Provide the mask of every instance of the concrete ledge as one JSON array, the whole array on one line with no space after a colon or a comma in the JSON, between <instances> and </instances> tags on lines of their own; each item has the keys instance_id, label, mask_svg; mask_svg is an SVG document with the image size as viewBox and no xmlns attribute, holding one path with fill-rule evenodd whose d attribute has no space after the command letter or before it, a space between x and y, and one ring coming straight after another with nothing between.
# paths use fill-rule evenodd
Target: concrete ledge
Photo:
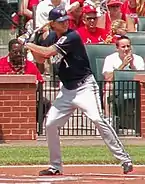
<instances>
[{"instance_id":1,"label":"concrete ledge","mask_svg":"<svg viewBox=\"0 0 145 184\"><path fill-rule=\"evenodd\" d=\"M75 137L77 136L72 137L66 136L61 136L60 138L61 146L95 146L106 145L100 136L93 136L85 137L81 136ZM39 137L38 135L37 140L24 141L25 140L14 140L2 142L0 143L0 147L3 146L31 146L29 147L38 146L45 146L47 147L46 137L44 136ZM145 139L140 137L120 137L121 142L125 145L145 146Z\"/></svg>"},{"instance_id":2,"label":"concrete ledge","mask_svg":"<svg viewBox=\"0 0 145 184\"><path fill-rule=\"evenodd\" d=\"M36 83L36 76L34 75L0 75L0 83L4 84L8 83L6 84L10 83L8 84L16 83L14 84L21 83L22 84L27 83L32 84Z\"/></svg>"}]
</instances>

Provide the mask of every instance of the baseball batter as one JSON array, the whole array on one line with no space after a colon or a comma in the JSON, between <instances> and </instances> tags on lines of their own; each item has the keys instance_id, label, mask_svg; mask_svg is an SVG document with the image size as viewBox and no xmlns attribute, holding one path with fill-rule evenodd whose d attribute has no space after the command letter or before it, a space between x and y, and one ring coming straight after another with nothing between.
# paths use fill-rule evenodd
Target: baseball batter
<instances>
[{"instance_id":1,"label":"baseball batter","mask_svg":"<svg viewBox=\"0 0 145 184\"><path fill-rule=\"evenodd\" d=\"M58 127L62 127L68 120L70 116L76 108L80 108L86 116L92 120L98 129L101 136L110 150L116 158L120 160L125 174L133 170L132 162L130 156L126 153L122 144L118 138L113 128L109 124L103 117L100 100L99 93L99 89L91 70L85 48L79 36L76 31L69 30L68 17L65 10L59 8L55 8L50 11L49 15L50 25L53 31L49 35L45 40L41 42L41 46L31 43L26 43L24 42L26 47L34 52L35 57L39 58L39 62L43 62L45 58L53 57L53 62L55 61L57 63L59 71L58 75L63 84L57 97L47 114L46 125L46 135L49 149L50 153L50 165L48 169L40 171L39 175L55 175L63 173L62 165L62 161L60 147L60 142L58 132ZM21 44L23 39L20 39Z\"/></svg>"}]
</instances>

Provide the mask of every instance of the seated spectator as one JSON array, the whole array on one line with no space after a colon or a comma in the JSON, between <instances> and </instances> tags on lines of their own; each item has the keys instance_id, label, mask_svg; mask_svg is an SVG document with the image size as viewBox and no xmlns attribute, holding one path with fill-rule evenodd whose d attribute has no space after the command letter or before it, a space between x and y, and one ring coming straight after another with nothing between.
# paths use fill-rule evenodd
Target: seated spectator
<instances>
[{"instance_id":1,"label":"seated spectator","mask_svg":"<svg viewBox=\"0 0 145 184\"><path fill-rule=\"evenodd\" d=\"M88 5L83 7L83 20L84 26L81 27L77 29L78 32L83 42L83 43L87 44L94 43L104 42L105 38L106 40L107 31L106 33L105 29L100 28L96 27L98 18L97 15L96 7L95 9L93 6Z\"/></svg>"},{"instance_id":2,"label":"seated spectator","mask_svg":"<svg viewBox=\"0 0 145 184\"><path fill-rule=\"evenodd\" d=\"M30 61L29 61L25 58L25 54L23 46L19 43L17 39L11 39L8 46L9 51L8 55L0 58L0 74L31 74L36 76L37 81L41 82L42 83L44 82L42 77L40 73L35 64Z\"/></svg>"},{"instance_id":3,"label":"seated spectator","mask_svg":"<svg viewBox=\"0 0 145 184\"><path fill-rule=\"evenodd\" d=\"M85 6L91 6L95 8L96 8L97 13L97 17L98 16L102 15L100 13L100 7L96 4L99 4L98 1L86 0L70 0L70 3L71 5L77 2L79 2L79 5L74 11L68 12L70 18L69 21L69 28L72 29L76 30L77 29L83 26L84 26L84 24L82 20L82 8Z\"/></svg>"},{"instance_id":4,"label":"seated spectator","mask_svg":"<svg viewBox=\"0 0 145 184\"><path fill-rule=\"evenodd\" d=\"M124 13L130 15L134 20L136 24L137 22L138 18L137 20L138 16L136 12L136 0L125 0L123 3L122 8L121 6L121 11Z\"/></svg>"},{"instance_id":5,"label":"seated spectator","mask_svg":"<svg viewBox=\"0 0 145 184\"><path fill-rule=\"evenodd\" d=\"M133 53L131 45L131 40L126 36L121 36L117 39L116 43L116 47L117 51L114 53L106 57L105 60L102 73L103 73L104 77L104 79L106 82L104 90L104 99L103 97L104 108L105 114L106 116L110 114L108 103L107 104L108 92L110 94L112 93L108 91L113 91L112 90L112 86L110 82L108 81L112 81L113 76L113 72L115 69L120 70L124 69L127 70L145 70L145 64L143 59L141 56L134 54Z\"/></svg>"},{"instance_id":6,"label":"seated spectator","mask_svg":"<svg viewBox=\"0 0 145 184\"><path fill-rule=\"evenodd\" d=\"M70 29L74 29L75 30L84 25L82 19L82 11L83 3L85 1L82 1L81 3L80 1L80 6L79 6L73 11L68 13L69 17L69 27ZM70 3L72 4L77 1L75 0L71 0Z\"/></svg>"},{"instance_id":7,"label":"seated spectator","mask_svg":"<svg viewBox=\"0 0 145 184\"><path fill-rule=\"evenodd\" d=\"M39 86L41 85L41 87L44 82L44 81L40 73L35 64L29 61L25 58L25 54L23 46L19 43L17 39L13 39L9 41L9 45L8 46L9 52L7 56L3 57L0 58L0 74L10 74L10 75L14 74L23 75L28 74L35 75L36 77L36 85L37 83L39 84L37 86L40 93ZM47 111L50 109L51 104L49 100L45 97L43 97L43 101L42 102L43 106L42 119L43 120ZM36 110L36 119L38 122L39 118L39 101L37 101ZM43 94L43 87L41 89L42 89L41 93ZM44 121L40 122L38 123L44 123L42 122Z\"/></svg>"},{"instance_id":8,"label":"seated spectator","mask_svg":"<svg viewBox=\"0 0 145 184\"><path fill-rule=\"evenodd\" d=\"M117 39L121 36L126 34L127 32L127 25L125 21L121 19L116 19L118 20L114 20L111 25L111 32L107 37L104 43L108 44L115 43L116 43Z\"/></svg>"},{"instance_id":9,"label":"seated spectator","mask_svg":"<svg viewBox=\"0 0 145 184\"><path fill-rule=\"evenodd\" d=\"M127 24L128 32L134 32L136 30L135 25L132 19L129 15L126 14L121 12L121 10L122 2L119 0L108 0L107 3L107 9L108 7L107 13L106 13L99 18L98 17L98 21L97 26L102 28L106 28L104 29L109 32L111 28L111 25L112 21L116 20L117 19L121 19L125 21L126 21Z\"/></svg>"}]
</instances>

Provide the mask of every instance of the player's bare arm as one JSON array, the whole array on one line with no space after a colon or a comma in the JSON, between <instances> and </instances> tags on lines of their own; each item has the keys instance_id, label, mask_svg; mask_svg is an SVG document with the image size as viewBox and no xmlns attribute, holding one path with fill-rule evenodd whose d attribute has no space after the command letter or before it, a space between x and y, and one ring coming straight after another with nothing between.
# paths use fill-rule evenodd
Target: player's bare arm
<instances>
[{"instance_id":1,"label":"player's bare arm","mask_svg":"<svg viewBox=\"0 0 145 184\"><path fill-rule=\"evenodd\" d=\"M57 52L56 47L52 45L52 46L47 47L39 46L33 43L26 43L26 48L30 49L37 58L39 55L39 58L46 59L50 57L51 56L53 56L57 54Z\"/></svg>"}]
</instances>

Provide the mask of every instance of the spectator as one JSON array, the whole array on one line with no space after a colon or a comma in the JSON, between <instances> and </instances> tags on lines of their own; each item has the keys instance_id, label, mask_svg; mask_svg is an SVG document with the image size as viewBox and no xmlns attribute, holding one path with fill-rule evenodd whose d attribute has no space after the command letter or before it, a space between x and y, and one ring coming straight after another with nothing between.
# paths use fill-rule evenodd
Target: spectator
<instances>
[{"instance_id":1,"label":"spectator","mask_svg":"<svg viewBox=\"0 0 145 184\"><path fill-rule=\"evenodd\" d=\"M121 11L126 14L129 15L131 15L129 16L133 19L134 23L136 26L137 28L138 20L138 16L136 11L136 7L137 3L136 5L136 0L125 0L121 8Z\"/></svg>"},{"instance_id":2,"label":"spectator","mask_svg":"<svg viewBox=\"0 0 145 184\"><path fill-rule=\"evenodd\" d=\"M131 17L136 18L138 16L145 16L145 1L143 0L125 0L122 6L122 11L126 13L131 15Z\"/></svg>"},{"instance_id":3,"label":"spectator","mask_svg":"<svg viewBox=\"0 0 145 184\"><path fill-rule=\"evenodd\" d=\"M37 81L41 82L42 83L44 82L42 77L39 71L35 65L35 64L29 61L25 58L25 53L23 47L17 40L18 39L13 39L11 40L10 40L8 48L9 50L9 52L7 56L3 57L0 58L0 74L31 74L36 76Z\"/></svg>"},{"instance_id":4,"label":"spectator","mask_svg":"<svg viewBox=\"0 0 145 184\"><path fill-rule=\"evenodd\" d=\"M104 28L109 32L111 28L111 22L117 19L121 19L125 21L126 21L128 30L128 32L133 32L135 31L135 27L134 23L132 19L129 15L126 14L121 12L121 10L122 2L119 0L108 0L107 2L107 6L108 8L107 13L106 13L99 18L98 21L98 27Z\"/></svg>"},{"instance_id":5,"label":"spectator","mask_svg":"<svg viewBox=\"0 0 145 184\"><path fill-rule=\"evenodd\" d=\"M38 5L39 1L40 0L21 0L20 9L20 14L26 16L27 20L34 18L33 17L33 7Z\"/></svg>"},{"instance_id":6,"label":"spectator","mask_svg":"<svg viewBox=\"0 0 145 184\"><path fill-rule=\"evenodd\" d=\"M0 58L0 74L21 74L28 74L35 75L36 77L36 84L38 83L37 89L38 87L39 92L41 91L41 95L42 93L43 95L43 86L42 88L40 87L44 82L44 81L40 73L35 64L29 61L25 58L25 54L23 46L16 40L18 39L14 39L10 40L8 48L9 48L9 52L7 56L3 57ZM43 120L47 111L48 111L51 105L50 101L47 98L43 97L43 102L42 100L43 107L43 111L41 115L43 116L42 119L43 122ZM44 123L40 121L38 116L40 115L39 112L39 101L37 101L36 112L36 120L40 123ZM42 89L42 92L41 90L40 89Z\"/></svg>"},{"instance_id":7,"label":"spectator","mask_svg":"<svg viewBox=\"0 0 145 184\"><path fill-rule=\"evenodd\" d=\"M125 21L121 19L116 19L118 20L114 20L111 25L111 32L107 37L104 43L108 44L112 43L116 43L116 41L121 35L125 35L127 32L127 25Z\"/></svg>"},{"instance_id":8,"label":"spectator","mask_svg":"<svg viewBox=\"0 0 145 184\"><path fill-rule=\"evenodd\" d=\"M97 12L97 16L100 16L101 15L100 11L100 7L98 6L99 2L97 1L93 2L95 1L89 0L70 0L70 4L72 4L76 2L80 2L79 3L78 9L77 7L75 10L68 13L69 15L69 27L70 29L74 29L74 30L78 29L83 26L84 26L84 24L82 18L82 10L83 6L91 6L95 8Z\"/></svg>"},{"instance_id":9,"label":"spectator","mask_svg":"<svg viewBox=\"0 0 145 184\"><path fill-rule=\"evenodd\" d=\"M18 12L14 12L11 16L12 20L14 23L15 24L11 26L11 32L13 35L16 31L16 29L19 25L19 35L22 35L25 31L26 33L27 27L27 26L31 24L31 28L33 23L32 21L29 24L29 20L32 20L33 17L33 7L37 6L37 5L39 2L39 0L21 0L20 7Z\"/></svg>"},{"instance_id":10,"label":"spectator","mask_svg":"<svg viewBox=\"0 0 145 184\"><path fill-rule=\"evenodd\" d=\"M83 42L83 43L87 44L91 43L95 43L104 42L105 38L106 40L107 31L106 33L105 29L100 28L96 27L97 22L98 18L97 17L97 13L96 8L95 8L92 6L88 5L83 7L83 20L84 26L83 26L78 29L77 30Z\"/></svg>"},{"instance_id":11,"label":"spectator","mask_svg":"<svg viewBox=\"0 0 145 184\"><path fill-rule=\"evenodd\" d=\"M107 103L108 91L111 90L112 92L112 85L110 85L109 81L112 81L113 76L113 72L116 68L117 69L123 70L121 69L130 70L145 70L145 64L143 58L140 56L132 53L131 41L128 37L123 35L118 38L116 42L116 47L117 51L114 53L106 57L105 60L102 73L103 73L105 81L107 81L105 85L104 92L104 103L105 115L109 115L109 108Z\"/></svg>"},{"instance_id":12,"label":"spectator","mask_svg":"<svg viewBox=\"0 0 145 184\"><path fill-rule=\"evenodd\" d=\"M134 16L136 17L137 16L136 11L136 0L125 0L123 3L122 7L121 8L122 12L126 14L130 14L132 16L136 15Z\"/></svg>"},{"instance_id":13,"label":"spectator","mask_svg":"<svg viewBox=\"0 0 145 184\"><path fill-rule=\"evenodd\" d=\"M75 30L84 25L82 19L82 12L83 2L84 1L80 2L80 6L78 7L73 11L68 13L69 17L69 27L70 29L74 29ZM72 4L73 3L77 1L75 0L71 0L70 3Z\"/></svg>"}]
</instances>

